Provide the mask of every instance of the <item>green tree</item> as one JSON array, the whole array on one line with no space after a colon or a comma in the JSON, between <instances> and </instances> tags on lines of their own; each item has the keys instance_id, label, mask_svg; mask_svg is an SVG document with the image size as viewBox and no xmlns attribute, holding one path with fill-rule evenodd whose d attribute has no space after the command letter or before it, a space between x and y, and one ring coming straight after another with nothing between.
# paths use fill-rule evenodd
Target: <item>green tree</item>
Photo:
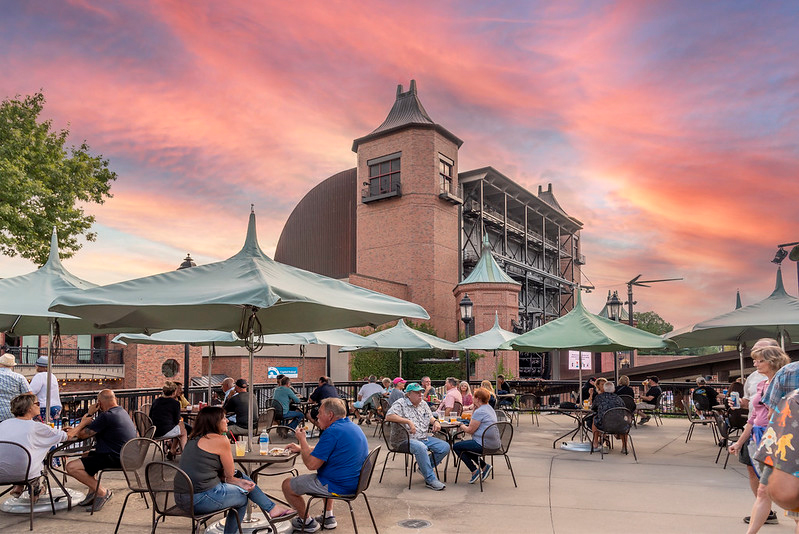
<instances>
[{"instance_id":1,"label":"green tree","mask_svg":"<svg viewBox=\"0 0 799 534\"><path fill-rule=\"evenodd\" d=\"M661 335L673 331L673 326L653 311L648 311L644 312L634 312L633 316L637 324L637 328L656 335Z\"/></svg>"},{"instance_id":2,"label":"green tree","mask_svg":"<svg viewBox=\"0 0 799 534\"><path fill-rule=\"evenodd\" d=\"M118 176L108 168L108 161L99 156L92 156L85 141L78 146L65 147L70 132L66 129L51 131L51 120L38 120L46 99L39 91L35 95L3 100L0 104L0 229L0 253L10 256L19 255L42 265L47 261L52 228L57 227L61 258L71 257L81 246L77 238L82 235L88 241L96 240L96 234L89 231L96 218L84 213L82 206L92 203L102 204L110 196L110 184Z\"/></svg>"}]
</instances>

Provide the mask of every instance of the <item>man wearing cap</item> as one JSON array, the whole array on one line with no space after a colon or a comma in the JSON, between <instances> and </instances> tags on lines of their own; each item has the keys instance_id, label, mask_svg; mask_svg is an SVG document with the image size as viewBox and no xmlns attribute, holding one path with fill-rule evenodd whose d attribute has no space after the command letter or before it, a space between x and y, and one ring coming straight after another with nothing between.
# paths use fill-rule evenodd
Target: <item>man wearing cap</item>
<instances>
[{"instance_id":1,"label":"man wearing cap","mask_svg":"<svg viewBox=\"0 0 799 534\"><path fill-rule=\"evenodd\" d=\"M393 381L394 386L389 395L388 400L389 406L393 405L396 401L401 399L405 397L404 388L405 390L406 381L401 377L396 377Z\"/></svg>"},{"instance_id":2,"label":"man wearing cap","mask_svg":"<svg viewBox=\"0 0 799 534\"><path fill-rule=\"evenodd\" d=\"M0 422L14 417L11 411L10 404L11 400L17 396L31 391L28 382L23 375L15 372L12 369L16 364L14 355L6 351L5 345L0 351L4 353L0 357Z\"/></svg>"},{"instance_id":3,"label":"man wearing cap","mask_svg":"<svg viewBox=\"0 0 799 534\"><path fill-rule=\"evenodd\" d=\"M723 397L719 395L717 391L706 383L706 379L700 375L696 380L697 386L694 391L694 395L704 395L708 401L708 405L712 410L712 406L723 403Z\"/></svg>"},{"instance_id":4,"label":"man wearing cap","mask_svg":"<svg viewBox=\"0 0 799 534\"><path fill-rule=\"evenodd\" d=\"M47 396L47 374L48 358L43 356L38 358L36 362L36 373L31 380L30 385L31 390L37 397L40 403L41 419L45 419ZM57 377L51 373L50 396L50 419L53 420L59 416L62 408L59 392L58 381Z\"/></svg>"},{"instance_id":5,"label":"man wearing cap","mask_svg":"<svg viewBox=\"0 0 799 534\"><path fill-rule=\"evenodd\" d=\"M406 386L406 397L398 401L391 406L386 417L386 421L402 424L406 426L410 437L409 444L410 452L415 456L419 469L425 480L425 485L430 489L438 491L443 490L446 486L437 479L434 466L439 464L449 452L450 448L446 442L431 436L428 429L432 423L432 432L440 431L440 423L433 417L427 402L422 402L423 388L417 383L411 383ZM428 452L432 452L433 458L432 464ZM392 434L391 439L400 438Z\"/></svg>"},{"instance_id":6,"label":"man wearing cap","mask_svg":"<svg viewBox=\"0 0 799 534\"><path fill-rule=\"evenodd\" d=\"M235 423L229 424L228 429L234 435L248 435L248 427L246 423L249 413L249 396L247 393L248 383L245 379L241 378L235 382L234 389L236 392L230 395L224 405L224 409L226 413L233 413L235 416ZM257 421L257 410L253 410L253 421Z\"/></svg>"},{"instance_id":7,"label":"man wearing cap","mask_svg":"<svg viewBox=\"0 0 799 534\"><path fill-rule=\"evenodd\" d=\"M662 393L662 391L659 385L659 380L657 376L650 376L644 381L643 385L648 388L645 395L640 396L640 401L636 405L636 409L641 416L640 424L643 424L650 420L651 416L645 414L640 410L654 410L657 406L657 402Z\"/></svg>"}]
</instances>

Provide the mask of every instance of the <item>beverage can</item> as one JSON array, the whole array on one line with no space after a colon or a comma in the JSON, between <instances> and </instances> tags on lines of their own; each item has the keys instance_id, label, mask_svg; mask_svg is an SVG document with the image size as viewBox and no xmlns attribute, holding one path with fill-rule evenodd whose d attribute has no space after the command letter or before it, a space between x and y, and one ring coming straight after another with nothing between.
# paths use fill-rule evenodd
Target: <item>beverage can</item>
<instances>
[{"instance_id":1,"label":"beverage can","mask_svg":"<svg viewBox=\"0 0 799 534\"><path fill-rule=\"evenodd\" d=\"M730 395L731 402L732 406L732 408L737 409L741 408L740 407L740 394L737 392L731 392Z\"/></svg>"}]
</instances>

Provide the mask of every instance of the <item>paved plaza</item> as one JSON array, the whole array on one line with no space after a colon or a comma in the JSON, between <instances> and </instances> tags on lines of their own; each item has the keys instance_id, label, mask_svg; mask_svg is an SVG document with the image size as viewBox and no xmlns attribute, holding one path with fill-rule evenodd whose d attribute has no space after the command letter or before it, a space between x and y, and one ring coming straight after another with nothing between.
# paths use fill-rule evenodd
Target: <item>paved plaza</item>
<instances>
[{"instance_id":1,"label":"paved plaza","mask_svg":"<svg viewBox=\"0 0 799 534\"><path fill-rule=\"evenodd\" d=\"M619 454L619 446L602 461L600 455L552 449L552 439L566 430L572 420L562 415L541 415L539 428L531 424L530 416L523 416L514 436L510 454L519 487L515 489L504 462L497 457L494 480L488 479L481 494L478 485L468 485L462 471L458 484L453 484L454 471L450 469L447 490L436 492L426 489L417 474L409 491L401 457L389 461L382 485L378 481L384 457L382 453L368 494L381 534L402 534L416 531L399 525L402 520L419 519L432 523L419 533L479 533L514 532L562 534L592 532L732 533L746 531L741 517L748 515L753 501L744 467L731 457L727 470L714 463L718 447L714 444L709 429L697 428L689 444L684 442L688 426L687 419L664 419L664 426L656 427L653 421L632 431L639 460ZM35 532L62 534L66 532L112 533L126 492L122 473L107 474L107 483L116 493L106 507L91 518L82 509L36 516ZM147 532L150 526L150 512L139 497L130 500L120 533ZM0 514L0 533L28 532L27 515ZM761 531L770 534L794 532L794 523L777 507L780 525L765 525ZM354 532L346 504L335 503L339 533ZM157 528L162 533L188 532L188 519L169 518ZM360 532L373 532L362 499L354 504ZM264 478L259 483L267 492L279 495L280 478ZM364 426L371 448L383 442L372 437L373 427ZM70 487L80 487L72 480Z\"/></svg>"}]
</instances>

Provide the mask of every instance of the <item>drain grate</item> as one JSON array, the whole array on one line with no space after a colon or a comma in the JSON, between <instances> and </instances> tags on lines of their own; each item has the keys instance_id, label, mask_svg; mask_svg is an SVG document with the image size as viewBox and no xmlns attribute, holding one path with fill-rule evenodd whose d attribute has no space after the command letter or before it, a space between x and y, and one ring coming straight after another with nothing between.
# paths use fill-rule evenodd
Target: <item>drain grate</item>
<instances>
[{"instance_id":1,"label":"drain grate","mask_svg":"<svg viewBox=\"0 0 799 534\"><path fill-rule=\"evenodd\" d=\"M398 525L405 528L412 529L421 529L429 527L433 524L429 521L420 519L408 519L408 520L399 521Z\"/></svg>"}]
</instances>

